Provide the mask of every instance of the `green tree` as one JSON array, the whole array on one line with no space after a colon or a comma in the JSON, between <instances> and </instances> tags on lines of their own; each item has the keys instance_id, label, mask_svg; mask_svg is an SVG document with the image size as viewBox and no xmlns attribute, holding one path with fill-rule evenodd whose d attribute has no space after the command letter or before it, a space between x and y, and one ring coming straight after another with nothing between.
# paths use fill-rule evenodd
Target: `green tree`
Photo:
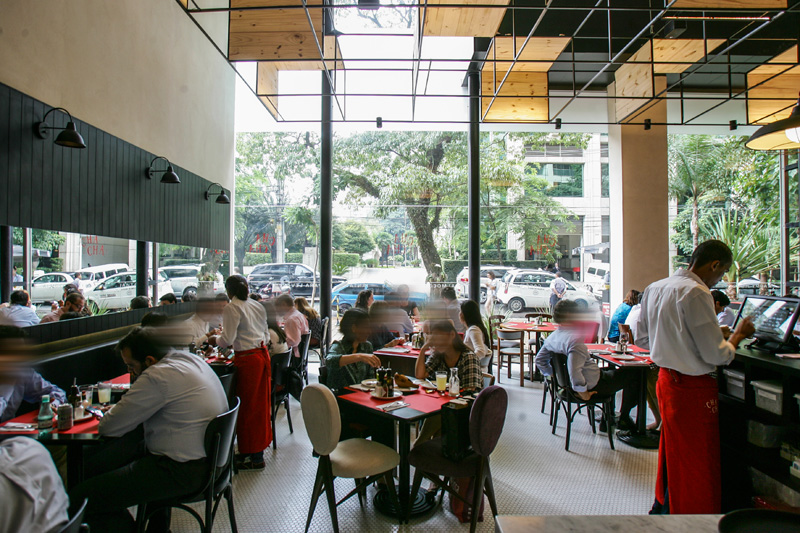
<instances>
[{"instance_id":1,"label":"green tree","mask_svg":"<svg viewBox=\"0 0 800 533\"><path fill-rule=\"evenodd\" d=\"M32 241L31 246L36 249L47 250L53 252L58 250L59 246L65 242L66 238L57 231L38 229L33 229L31 233L32 235ZM24 241L24 232L23 228L15 227L13 230L13 244L22 245Z\"/></svg>"},{"instance_id":2,"label":"green tree","mask_svg":"<svg viewBox=\"0 0 800 533\"><path fill-rule=\"evenodd\" d=\"M375 249L375 242L367 230L362 224L355 222L347 222L342 225L343 239L342 248L345 252L358 254L360 256Z\"/></svg>"}]
</instances>

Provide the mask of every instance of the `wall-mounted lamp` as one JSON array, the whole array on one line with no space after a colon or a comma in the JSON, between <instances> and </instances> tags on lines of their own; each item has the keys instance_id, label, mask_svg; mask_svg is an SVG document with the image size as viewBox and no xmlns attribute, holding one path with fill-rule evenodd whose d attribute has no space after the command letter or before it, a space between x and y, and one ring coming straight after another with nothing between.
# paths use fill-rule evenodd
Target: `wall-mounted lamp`
<instances>
[{"instance_id":1,"label":"wall-mounted lamp","mask_svg":"<svg viewBox=\"0 0 800 533\"><path fill-rule=\"evenodd\" d=\"M229 198L221 184L217 183L211 183L204 194L204 198L209 201L212 194L217 194L217 197L214 203L227 205L231 203ZM220 189L220 193L210 193L211 188L217 185Z\"/></svg>"},{"instance_id":2,"label":"wall-mounted lamp","mask_svg":"<svg viewBox=\"0 0 800 533\"><path fill-rule=\"evenodd\" d=\"M70 113L65 108L51 108L44 116L41 122L35 123L35 131L38 136L43 139L48 138L50 134L49 130L61 130L54 142L59 145L66 147L84 149L86 145L83 138L77 130ZM69 118L66 127L62 128L50 126L46 121L49 114L56 110L63 111Z\"/></svg>"},{"instance_id":3,"label":"wall-mounted lamp","mask_svg":"<svg viewBox=\"0 0 800 533\"><path fill-rule=\"evenodd\" d=\"M556 130L560 130L562 126L562 120L561 118L557 118L555 122L555 128Z\"/></svg>"},{"instance_id":4,"label":"wall-mounted lamp","mask_svg":"<svg viewBox=\"0 0 800 533\"><path fill-rule=\"evenodd\" d=\"M376 127L379 129L381 129L383 125L383 122L382 117L377 117L376 120Z\"/></svg>"},{"instance_id":5,"label":"wall-mounted lamp","mask_svg":"<svg viewBox=\"0 0 800 533\"><path fill-rule=\"evenodd\" d=\"M793 108L789 117L774 122L761 127L752 135L746 143L746 147L755 150L775 150L800 148L800 99L798 99L798 104Z\"/></svg>"},{"instance_id":6,"label":"wall-mounted lamp","mask_svg":"<svg viewBox=\"0 0 800 533\"><path fill-rule=\"evenodd\" d=\"M161 183L172 184L180 184L181 182L179 177L168 159L162 156L156 156L151 162L149 166L145 171L146 179L153 179L156 173L164 173L161 179ZM167 170L155 170L153 167L154 163L159 159L163 159L167 164Z\"/></svg>"},{"instance_id":7,"label":"wall-mounted lamp","mask_svg":"<svg viewBox=\"0 0 800 533\"><path fill-rule=\"evenodd\" d=\"M729 123L729 130L732 131L733 131L738 129L738 121L736 120L730 120Z\"/></svg>"},{"instance_id":8,"label":"wall-mounted lamp","mask_svg":"<svg viewBox=\"0 0 800 533\"><path fill-rule=\"evenodd\" d=\"M652 126L652 122L651 119L645 119L644 122L644 130L650 130Z\"/></svg>"}]
</instances>

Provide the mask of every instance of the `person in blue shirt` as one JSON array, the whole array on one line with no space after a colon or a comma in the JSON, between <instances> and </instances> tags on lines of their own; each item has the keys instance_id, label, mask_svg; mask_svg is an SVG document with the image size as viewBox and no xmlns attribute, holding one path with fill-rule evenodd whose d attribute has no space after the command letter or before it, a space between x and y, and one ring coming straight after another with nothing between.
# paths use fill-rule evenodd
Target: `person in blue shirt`
<instances>
[{"instance_id":1,"label":"person in blue shirt","mask_svg":"<svg viewBox=\"0 0 800 533\"><path fill-rule=\"evenodd\" d=\"M37 372L30 368L21 368L17 371L4 373L4 379L0 384L0 422L4 422L15 417L19 408L23 401L33 404L39 404L43 395L49 395L54 406L66 401L66 393L60 388L46 380ZM18 357L26 351L24 331L17 327L9 326L0 326L0 343L3 347L2 354Z\"/></svg>"},{"instance_id":2,"label":"person in blue shirt","mask_svg":"<svg viewBox=\"0 0 800 533\"><path fill-rule=\"evenodd\" d=\"M618 342L620 335L619 324L624 324L632 308L639 303L641 295L639 291L631 289L627 294L623 302L617 308L612 316L610 323L607 337L610 342ZM633 344L633 339L629 339L629 343Z\"/></svg>"},{"instance_id":3,"label":"person in blue shirt","mask_svg":"<svg viewBox=\"0 0 800 533\"><path fill-rule=\"evenodd\" d=\"M581 309L575 301L563 300L556 303L553 318L560 328L548 336L535 358L536 367L547 377L553 376L552 359L555 353L567 355L567 367L570 379L570 386L577 396L586 402L597 394L603 396L623 390L623 396L618 427L623 430L634 429L635 425L629 413L637 405L640 382L639 370L622 368L616 369L600 369L590 354L584 341L585 331L580 327L573 327L581 323Z\"/></svg>"},{"instance_id":4,"label":"person in blue shirt","mask_svg":"<svg viewBox=\"0 0 800 533\"><path fill-rule=\"evenodd\" d=\"M9 301L10 306L0 309L0 325L23 327L35 325L40 323L40 319L31 305L29 294L23 290L18 290L11 293Z\"/></svg>"}]
</instances>

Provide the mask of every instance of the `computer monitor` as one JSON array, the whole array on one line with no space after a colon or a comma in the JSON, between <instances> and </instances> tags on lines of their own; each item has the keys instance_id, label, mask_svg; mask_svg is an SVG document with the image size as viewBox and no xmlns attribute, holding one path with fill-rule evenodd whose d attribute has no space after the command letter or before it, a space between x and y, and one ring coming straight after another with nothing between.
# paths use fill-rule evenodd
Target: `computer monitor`
<instances>
[{"instance_id":1,"label":"computer monitor","mask_svg":"<svg viewBox=\"0 0 800 533\"><path fill-rule=\"evenodd\" d=\"M800 299L763 296L748 296L744 300L737 316L737 323L744 317L752 317L756 331L754 336L760 341L770 343L788 344L795 341L795 325L800 307Z\"/></svg>"}]
</instances>

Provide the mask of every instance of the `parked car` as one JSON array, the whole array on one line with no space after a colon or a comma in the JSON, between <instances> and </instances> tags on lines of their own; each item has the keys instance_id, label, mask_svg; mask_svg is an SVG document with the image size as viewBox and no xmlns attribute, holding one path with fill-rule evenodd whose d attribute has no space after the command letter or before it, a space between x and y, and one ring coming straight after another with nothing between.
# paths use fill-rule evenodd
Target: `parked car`
<instances>
[{"instance_id":1,"label":"parked car","mask_svg":"<svg viewBox=\"0 0 800 533\"><path fill-rule=\"evenodd\" d=\"M75 278L71 274L63 272L54 272L39 276L33 279L31 285L31 292L30 296L33 303L48 302L60 300L62 298L65 285L73 282Z\"/></svg>"},{"instance_id":2,"label":"parked car","mask_svg":"<svg viewBox=\"0 0 800 533\"><path fill-rule=\"evenodd\" d=\"M372 290L374 300L383 300L386 294L395 290L388 282L368 282L356 280L350 280L335 286L332 292L332 299L335 307L338 301L338 307L341 312L348 310L354 306L359 292L366 289ZM408 300L416 302L419 306L427 301L427 295L419 292L410 292Z\"/></svg>"},{"instance_id":3,"label":"parked car","mask_svg":"<svg viewBox=\"0 0 800 533\"><path fill-rule=\"evenodd\" d=\"M137 272L125 272L110 276L85 293L87 303L96 305L99 309L127 309L131 301L136 295L136 288ZM163 273L159 272L158 289L158 294L162 295L174 292L172 286Z\"/></svg>"},{"instance_id":4,"label":"parked car","mask_svg":"<svg viewBox=\"0 0 800 533\"><path fill-rule=\"evenodd\" d=\"M538 270L511 270L505 274L501 283L499 284L497 298L500 303L507 305L512 312L519 312L526 308L549 308L549 301L551 292L550 284L556 276L549 272ZM599 307L599 301L590 291L568 280L564 280L567 285L566 298L575 301L580 305L592 309Z\"/></svg>"},{"instance_id":5,"label":"parked car","mask_svg":"<svg viewBox=\"0 0 800 533\"><path fill-rule=\"evenodd\" d=\"M256 292L265 289L271 291L271 285L276 282L280 282L281 287L289 286L294 296L311 296L314 283L314 273L312 269L305 265L297 263L275 263L257 265L247 278L252 291ZM332 287L344 282L346 278L334 276L332 280ZM319 283L319 274L317 274L317 286Z\"/></svg>"},{"instance_id":6,"label":"parked car","mask_svg":"<svg viewBox=\"0 0 800 533\"><path fill-rule=\"evenodd\" d=\"M81 274L81 278L79 282L79 287L82 293L92 288L105 278L118 273L127 272L131 270L127 264L119 263L87 267L76 271Z\"/></svg>"},{"instance_id":7,"label":"parked car","mask_svg":"<svg viewBox=\"0 0 800 533\"><path fill-rule=\"evenodd\" d=\"M199 281L198 276L204 265L196 265L187 264L183 265L176 265L159 268L159 273L165 275L171 285L175 296L183 298L188 294L197 294ZM213 285L213 294L225 292L223 275L217 271Z\"/></svg>"},{"instance_id":8,"label":"parked car","mask_svg":"<svg viewBox=\"0 0 800 533\"><path fill-rule=\"evenodd\" d=\"M481 265L480 284L480 302L485 304L486 298L486 287L483 285L489 281L488 272L492 270L499 281L507 271L514 269L514 267L495 265ZM456 294L458 298L469 298L469 275L468 267L464 267L458 274L455 288Z\"/></svg>"},{"instance_id":9,"label":"parked car","mask_svg":"<svg viewBox=\"0 0 800 533\"><path fill-rule=\"evenodd\" d=\"M739 296L746 296L759 295L761 290L761 281L758 276L754 276L740 280L738 284L738 292ZM775 296L780 295L780 285L774 281L768 281L766 289L766 295ZM715 290L719 290L726 293L728 289L728 282L723 280L716 284L713 288Z\"/></svg>"},{"instance_id":10,"label":"parked car","mask_svg":"<svg viewBox=\"0 0 800 533\"><path fill-rule=\"evenodd\" d=\"M606 276L610 270L610 266L608 263L598 262L591 262L587 268L583 278L585 284L590 287L595 294L601 294L605 288L606 284Z\"/></svg>"}]
</instances>

